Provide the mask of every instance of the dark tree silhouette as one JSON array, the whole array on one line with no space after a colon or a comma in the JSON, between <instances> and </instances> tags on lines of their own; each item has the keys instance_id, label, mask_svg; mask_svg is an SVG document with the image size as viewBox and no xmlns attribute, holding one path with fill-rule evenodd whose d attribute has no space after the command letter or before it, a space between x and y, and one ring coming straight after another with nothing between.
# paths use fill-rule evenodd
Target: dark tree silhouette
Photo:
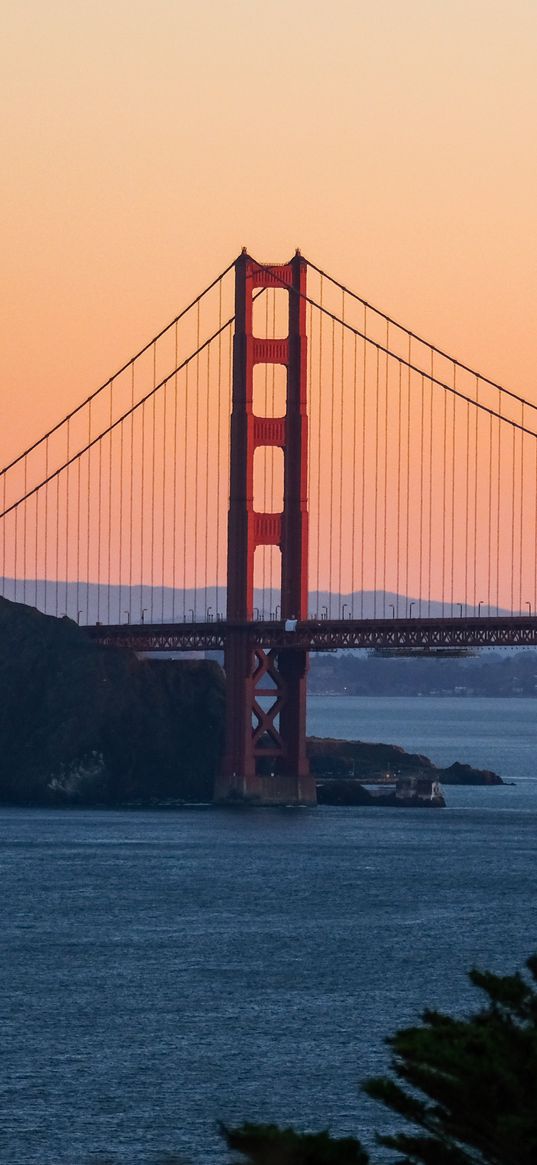
<instances>
[{"instance_id":1,"label":"dark tree silhouette","mask_svg":"<svg viewBox=\"0 0 537 1165\"><path fill-rule=\"evenodd\" d=\"M388 1040L393 1052L392 1067L396 1080L384 1077L371 1080L363 1085L366 1092L419 1129L378 1138L382 1145L397 1150L402 1165L537 1165L537 991L537 955L527 962L531 980L519 974L503 977L474 970L470 974L471 981L487 995L486 1005L468 1019L455 1019L436 1011L425 1011L422 1026L401 1030Z\"/></svg>"},{"instance_id":2,"label":"dark tree silhouette","mask_svg":"<svg viewBox=\"0 0 537 1165\"><path fill-rule=\"evenodd\" d=\"M464 1020L433 1011L424 1012L421 1026L403 1029L387 1040L392 1050L392 1075L366 1081L362 1089L408 1123L404 1131L378 1137L379 1144L398 1153L391 1165L537 1165L537 954L528 961L529 978L519 973L504 977L473 970L469 979L488 996L484 1008ZM369 1154L355 1138L335 1139L326 1131L312 1135L270 1125L244 1125L238 1129L221 1128L229 1148L239 1153L248 1165L367 1165Z\"/></svg>"},{"instance_id":3,"label":"dark tree silhouette","mask_svg":"<svg viewBox=\"0 0 537 1165\"><path fill-rule=\"evenodd\" d=\"M358 1140L351 1138L334 1138L326 1131L315 1133L301 1133L291 1128L281 1128L273 1124L257 1125L247 1123L236 1129L219 1126L229 1148L241 1154L243 1165L245 1160L253 1165L368 1165L369 1156Z\"/></svg>"}]
</instances>

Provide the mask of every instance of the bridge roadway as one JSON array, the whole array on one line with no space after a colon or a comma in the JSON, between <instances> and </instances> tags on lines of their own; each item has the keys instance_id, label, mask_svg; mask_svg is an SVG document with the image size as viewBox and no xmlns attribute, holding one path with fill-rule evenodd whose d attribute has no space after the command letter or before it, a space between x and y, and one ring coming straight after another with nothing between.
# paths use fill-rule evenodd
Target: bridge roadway
<instances>
[{"instance_id":1,"label":"bridge roadway","mask_svg":"<svg viewBox=\"0 0 537 1165\"><path fill-rule=\"evenodd\" d=\"M444 618L318 619L297 622L295 630L288 630L284 621L258 621L239 623L223 620L197 622L151 623L112 625L89 625L86 629L88 636L102 645L129 648L138 652L169 652L222 650L229 635L246 635L253 648L276 649L293 648L315 652L354 649L425 652L448 648L537 647L537 615Z\"/></svg>"}]
</instances>

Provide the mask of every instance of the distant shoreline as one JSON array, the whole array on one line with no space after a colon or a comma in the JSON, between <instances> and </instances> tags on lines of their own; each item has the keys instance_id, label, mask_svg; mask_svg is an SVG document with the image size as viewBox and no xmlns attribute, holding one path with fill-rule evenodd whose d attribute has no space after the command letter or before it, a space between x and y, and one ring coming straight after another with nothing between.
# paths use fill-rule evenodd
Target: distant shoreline
<instances>
[{"instance_id":1,"label":"distant shoreline","mask_svg":"<svg viewBox=\"0 0 537 1165\"><path fill-rule=\"evenodd\" d=\"M360 693L329 690L331 691L308 691L308 698L343 698L385 700L410 700L431 699L480 700L484 699L491 700L537 700L537 693L508 693L500 695L492 693L429 692L408 694L404 693Z\"/></svg>"}]
</instances>

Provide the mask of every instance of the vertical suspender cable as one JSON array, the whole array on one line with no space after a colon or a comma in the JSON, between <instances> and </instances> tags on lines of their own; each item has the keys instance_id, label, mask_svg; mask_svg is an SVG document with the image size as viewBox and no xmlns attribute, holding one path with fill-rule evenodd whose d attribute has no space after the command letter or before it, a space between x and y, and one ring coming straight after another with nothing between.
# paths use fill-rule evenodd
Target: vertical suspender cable
<instances>
[{"instance_id":1,"label":"vertical suspender cable","mask_svg":"<svg viewBox=\"0 0 537 1165\"><path fill-rule=\"evenodd\" d=\"M343 480L344 458L344 388L345 366L345 327L341 327L341 356L340 405L339 455L339 521L338 544L338 590L341 604L342 584L342 554L343 532L342 528L343 520ZM342 321L345 322L345 292L342 290Z\"/></svg>"},{"instance_id":2,"label":"vertical suspender cable","mask_svg":"<svg viewBox=\"0 0 537 1165\"><path fill-rule=\"evenodd\" d=\"M357 337L355 334L354 338L353 361L353 408L352 431L352 496L353 500L352 511L351 540L351 616L354 620L355 590L355 545L356 523L356 485L357 425Z\"/></svg>"},{"instance_id":3,"label":"vertical suspender cable","mask_svg":"<svg viewBox=\"0 0 537 1165\"><path fill-rule=\"evenodd\" d=\"M25 501L23 512L23 602L26 603L26 585L27 563L27 504ZM23 459L24 473L24 497L27 493L27 454L25 454Z\"/></svg>"},{"instance_id":4,"label":"vertical suspender cable","mask_svg":"<svg viewBox=\"0 0 537 1165\"><path fill-rule=\"evenodd\" d=\"M334 409L335 403L334 399L335 387L335 321L332 319L331 338L331 374L330 397L330 468L329 491L329 580L328 591L329 617L332 617L332 606L333 596L332 592L333 580L333 511L334 489Z\"/></svg>"},{"instance_id":5,"label":"vertical suspender cable","mask_svg":"<svg viewBox=\"0 0 537 1165\"><path fill-rule=\"evenodd\" d=\"M205 449L205 481L204 485L205 499L205 518L204 541L204 607L203 618L207 618L208 606L208 537L209 513L209 426L210 404L210 361L211 345L207 346L207 378L206 401Z\"/></svg>"},{"instance_id":6,"label":"vertical suspender cable","mask_svg":"<svg viewBox=\"0 0 537 1165\"><path fill-rule=\"evenodd\" d=\"M129 511L129 589L128 607L129 613L128 617L130 622L132 616L133 580L134 534L134 524L133 520L134 514L134 433L135 415L133 410L130 420L130 450ZM135 366L133 361L131 365L131 406L134 410L135 390Z\"/></svg>"},{"instance_id":7,"label":"vertical suspender cable","mask_svg":"<svg viewBox=\"0 0 537 1165\"><path fill-rule=\"evenodd\" d=\"M200 357L199 353L200 341L200 305L198 301L196 315L196 347L197 351L195 369L195 458L194 481L194 589L193 608L194 618L197 618L198 559L198 532L197 523L199 479L199 411Z\"/></svg>"},{"instance_id":8,"label":"vertical suspender cable","mask_svg":"<svg viewBox=\"0 0 537 1165\"><path fill-rule=\"evenodd\" d=\"M155 510L156 470L156 392L152 397L152 434L151 457L151 519L150 542L150 622L154 621L155 565ZM157 360L156 343L153 343L153 389L157 383Z\"/></svg>"},{"instance_id":9,"label":"vertical suspender cable","mask_svg":"<svg viewBox=\"0 0 537 1165\"><path fill-rule=\"evenodd\" d=\"M221 492L220 487L222 428L222 335L220 330L222 326L222 279L219 283L218 314L218 326L219 330L217 364L217 436L216 459L215 500L214 506L217 526L216 532L215 561L215 618L218 614L219 604L220 543L220 500Z\"/></svg>"},{"instance_id":10,"label":"vertical suspender cable","mask_svg":"<svg viewBox=\"0 0 537 1165\"><path fill-rule=\"evenodd\" d=\"M401 510L401 453L402 431L402 364L400 360L398 363L398 408L397 431L397 495L396 518L396 572L395 587L396 615L399 616L400 567Z\"/></svg>"},{"instance_id":11,"label":"vertical suspender cable","mask_svg":"<svg viewBox=\"0 0 537 1165\"><path fill-rule=\"evenodd\" d=\"M173 509L172 532L172 608L171 619L175 623L176 591L176 564L177 520L177 447L178 425L178 375L175 371L174 380L174 410L173 433ZM174 333L174 366L176 370L179 362L178 355L178 325L176 321Z\"/></svg>"},{"instance_id":12,"label":"vertical suspender cable","mask_svg":"<svg viewBox=\"0 0 537 1165\"><path fill-rule=\"evenodd\" d=\"M81 458L77 459L77 492L76 511L77 515L76 522L77 533L76 540L76 616L78 623L80 618L80 577L81 557L80 552L81 530Z\"/></svg>"},{"instance_id":13,"label":"vertical suspender cable","mask_svg":"<svg viewBox=\"0 0 537 1165\"><path fill-rule=\"evenodd\" d=\"M313 323L313 306L310 302L308 306L307 349L307 405L308 409L311 413L313 423L312 386L313 382L313 345L312 341ZM310 437L309 451L307 461L307 472L308 476L307 487L307 498L310 499L313 491L312 486L312 431ZM310 609L309 588L308 586L308 614ZM308 583L309 581L309 559L308 561ZM309 548L311 552L311 543Z\"/></svg>"},{"instance_id":14,"label":"vertical suspender cable","mask_svg":"<svg viewBox=\"0 0 537 1165\"><path fill-rule=\"evenodd\" d=\"M511 614L514 614L514 570L515 548L515 488L516 466L516 430L513 425L512 432L512 464L511 487L511 583Z\"/></svg>"},{"instance_id":15,"label":"vertical suspender cable","mask_svg":"<svg viewBox=\"0 0 537 1165\"><path fill-rule=\"evenodd\" d=\"M523 431L525 424L525 417L524 404L522 401L521 408L521 421L522 429L520 433L520 506L519 510L520 526L519 533L520 537L519 546L519 610L522 611L522 590L523 568L523 537L524 515L524 470L525 460L524 456L525 448L525 435Z\"/></svg>"},{"instance_id":16,"label":"vertical suspender cable","mask_svg":"<svg viewBox=\"0 0 537 1165\"><path fill-rule=\"evenodd\" d=\"M163 421L162 444L162 507L161 532L161 622L165 622L165 579L166 557L165 551L166 545L166 505L167 467L167 448L168 436L167 425L168 415L167 411L168 391L168 384L164 385L163 402ZM176 363L173 367L178 367Z\"/></svg>"},{"instance_id":17,"label":"vertical suspender cable","mask_svg":"<svg viewBox=\"0 0 537 1165\"><path fill-rule=\"evenodd\" d=\"M108 475L108 545L107 550L108 554L107 569L107 620L109 624L111 620L110 612L111 596L111 572L112 550L112 504L113 482L113 432L111 428L113 419L113 394L114 378L110 379L109 396L109 423L111 431L108 436L109 448Z\"/></svg>"},{"instance_id":18,"label":"vertical suspender cable","mask_svg":"<svg viewBox=\"0 0 537 1165\"><path fill-rule=\"evenodd\" d=\"M139 533L140 553L140 619L143 623L145 613L144 602L144 539L145 517L144 509L145 501L145 401L141 406L141 461L140 484L140 529Z\"/></svg>"},{"instance_id":19,"label":"vertical suspender cable","mask_svg":"<svg viewBox=\"0 0 537 1165\"><path fill-rule=\"evenodd\" d=\"M434 401L434 352L431 348L430 353L429 407L429 455L428 459L429 477L429 484L428 495L429 499L428 510L428 573L427 596L427 615L431 617L432 585L432 551L433 497L433 423Z\"/></svg>"},{"instance_id":20,"label":"vertical suspender cable","mask_svg":"<svg viewBox=\"0 0 537 1165\"><path fill-rule=\"evenodd\" d=\"M17 602L18 592L18 547L19 543L18 534L18 529L19 507L17 506L14 512L14 557L13 578L14 601Z\"/></svg>"},{"instance_id":21,"label":"vertical suspender cable","mask_svg":"<svg viewBox=\"0 0 537 1165\"><path fill-rule=\"evenodd\" d=\"M470 498L470 404L468 400L466 407L466 465L465 488L465 544L464 567L464 596L465 616L467 615L468 601L469 546L469 520Z\"/></svg>"},{"instance_id":22,"label":"vertical suspender cable","mask_svg":"<svg viewBox=\"0 0 537 1165\"><path fill-rule=\"evenodd\" d=\"M406 520L405 527L406 543L405 566L405 591L406 615L412 610L408 607L409 601L409 558L410 536L410 446L411 424L411 372L412 338L409 332L408 337L408 360L407 383L407 405L406 448Z\"/></svg>"},{"instance_id":23,"label":"vertical suspender cable","mask_svg":"<svg viewBox=\"0 0 537 1165\"><path fill-rule=\"evenodd\" d=\"M120 428L119 478L119 489L118 538L118 622L121 623L122 613L122 594L123 572L123 521L124 507L123 503L124 485L124 443L125 423L121 423Z\"/></svg>"},{"instance_id":24,"label":"vertical suspender cable","mask_svg":"<svg viewBox=\"0 0 537 1165\"><path fill-rule=\"evenodd\" d=\"M421 373L420 414L420 455L419 459L420 463L419 480L419 547L418 551L419 571L419 584L418 607L420 619L422 610L423 580L423 549L424 535L423 531L424 521L424 443L425 407L425 378L423 373Z\"/></svg>"},{"instance_id":25,"label":"vertical suspender cable","mask_svg":"<svg viewBox=\"0 0 537 1165\"><path fill-rule=\"evenodd\" d=\"M534 547L533 564L534 577L533 582L533 611L537 616L537 440L534 440L535 462L535 477L533 493L534 493L534 519L533 542Z\"/></svg>"},{"instance_id":26,"label":"vertical suspender cable","mask_svg":"<svg viewBox=\"0 0 537 1165\"><path fill-rule=\"evenodd\" d=\"M488 465L488 540L487 563L487 614L491 615L491 585L492 563L492 474L493 452L493 419L491 413L489 419Z\"/></svg>"},{"instance_id":27,"label":"vertical suspender cable","mask_svg":"<svg viewBox=\"0 0 537 1165\"><path fill-rule=\"evenodd\" d=\"M373 543L373 618L377 617L377 566L378 544L378 496L379 474L379 402L380 380L380 350L376 346L375 400L375 437L374 460L374 520Z\"/></svg>"},{"instance_id":28,"label":"vertical suspender cable","mask_svg":"<svg viewBox=\"0 0 537 1165\"><path fill-rule=\"evenodd\" d=\"M498 390L498 420L497 425L498 431L497 454L497 480L496 501L497 505L496 512L496 604L497 614L499 614L500 600L500 546L501 524L500 516L501 508L501 442L503 425L501 420L502 404L502 399L500 390ZM536 508L536 520L537 518L537 506Z\"/></svg>"},{"instance_id":29,"label":"vertical suspender cable","mask_svg":"<svg viewBox=\"0 0 537 1165\"><path fill-rule=\"evenodd\" d=\"M478 465L479 443L479 420L480 408L475 408L475 436L474 459L474 527L473 558L473 597L474 615L477 605L477 569L478 547ZM479 376L476 374L476 385L475 390L476 404L479 404Z\"/></svg>"},{"instance_id":30,"label":"vertical suspender cable","mask_svg":"<svg viewBox=\"0 0 537 1165\"><path fill-rule=\"evenodd\" d=\"M453 617L454 591L455 551L455 476L456 454L456 411L457 397L454 391L452 403L452 455L451 478L451 551L450 578L450 597L451 617ZM454 364L454 388L456 388L456 367Z\"/></svg>"},{"instance_id":31,"label":"vertical suspender cable","mask_svg":"<svg viewBox=\"0 0 537 1165\"><path fill-rule=\"evenodd\" d=\"M101 616L100 608L101 600L101 558L102 536L102 475L103 471L102 460L102 446L103 444L102 439L98 441L98 505L97 528L97 620L99 623Z\"/></svg>"},{"instance_id":32,"label":"vertical suspender cable","mask_svg":"<svg viewBox=\"0 0 537 1165\"><path fill-rule=\"evenodd\" d=\"M447 392L444 390L443 399L443 451L442 474L442 561L441 584L441 603L442 617L444 617L445 610L446 557L446 540L447 518L446 510L447 492Z\"/></svg>"},{"instance_id":33,"label":"vertical suspender cable","mask_svg":"<svg viewBox=\"0 0 537 1165\"><path fill-rule=\"evenodd\" d=\"M323 371L322 367L323 353L323 310L319 314L319 346L318 369L318 396L319 418L319 436L317 452L317 528L316 551L316 579L317 601L317 614L319 614L320 592L320 543L321 521L321 440L322 412L323 393L322 389L323 383ZM322 310L323 304L323 278L321 274L320 279L319 304Z\"/></svg>"},{"instance_id":34,"label":"vertical suspender cable","mask_svg":"<svg viewBox=\"0 0 537 1165\"><path fill-rule=\"evenodd\" d=\"M367 313L367 306L364 302L363 307L364 311L363 332L364 337L363 344L362 383L363 394L362 399L362 423L361 446L361 536L360 559L360 618L364 619L365 555L365 498L366 476L365 458L366 444L366 407L367 385L367 326L368 322Z\"/></svg>"},{"instance_id":35,"label":"vertical suspender cable","mask_svg":"<svg viewBox=\"0 0 537 1165\"><path fill-rule=\"evenodd\" d=\"M184 436L184 464L183 487L183 577L182 581L183 585L183 623L186 619L186 593L187 571L187 540L188 536L187 525L187 517L188 513L187 500L189 437L189 372L190 364L187 364L185 370L185 413Z\"/></svg>"},{"instance_id":36,"label":"vertical suspender cable","mask_svg":"<svg viewBox=\"0 0 537 1165\"><path fill-rule=\"evenodd\" d=\"M227 409L227 417L231 417L232 409L233 381L233 334L231 328L228 333L228 376L227 380L228 386ZM227 463L229 464L229 446L228 451ZM227 431L229 435L229 423L228 425ZM227 526L225 525L225 529L227 532Z\"/></svg>"},{"instance_id":37,"label":"vertical suspender cable","mask_svg":"<svg viewBox=\"0 0 537 1165\"><path fill-rule=\"evenodd\" d=\"M383 617L386 617L386 594L387 552L387 532L388 510L388 420L389 378L389 334L390 325L388 319L386 322L386 345L387 353L385 359L385 413L384 436L384 472L383 495L383 580L382 584L383 592Z\"/></svg>"},{"instance_id":38,"label":"vertical suspender cable","mask_svg":"<svg viewBox=\"0 0 537 1165\"><path fill-rule=\"evenodd\" d=\"M59 566L60 530L60 473L56 477L56 518L55 541L55 614L57 619L59 612Z\"/></svg>"},{"instance_id":39,"label":"vertical suspender cable","mask_svg":"<svg viewBox=\"0 0 537 1165\"><path fill-rule=\"evenodd\" d=\"M70 467L69 463L70 459L70 419L68 418L66 424L66 460L67 464L66 475L66 502L65 525L65 613L68 614L69 576L69 553L70 541L69 530L70 508Z\"/></svg>"},{"instance_id":40,"label":"vertical suspender cable","mask_svg":"<svg viewBox=\"0 0 537 1165\"><path fill-rule=\"evenodd\" d=\"M38 570L39 548L39 509L40 495L41 491L37 489L35 496L35 534L34 557L35 564L34 575L34 605L37 609L38 603ZM80 460L78 463L78 474L80 479ZM78 599L78 591L77 596Z\"/></svg>"},{"instance_id":41,"label":"vertical suspender cable","mask_svg":"<svg viewBox=\"0 0 537 1165\"><path fill-rule=\"evenodd\" d=\"M6 569L6 519L4 516L2 519L2 594L5 594ZM6 507L6 472L3 475L3 495L2 512L5 513Z\"/></svg>"},{"instance_id":42,"label":"vertical suspender cable","mask_svg":"<svg viewBox=\"0 0 537 1165\"><path fill-rule=\"evenodd\" d=\"M45 613L48 613L48 497L49 491L47 482L44 493L45 506L44 525L44 597L43 608ZM49 439L47 435L45 442L45 482L48 478L49 464ZM89 506L89 488L88 490L88 508Z\"/></svg>"},{"instance_id":43,"label":"vertical suspender cable","mask_svg":"<svg viewBox=\"0 0 537 1165\"><path fill-rule=\"evenodd\" d=\"M86 519L86 617L88 622L92 621L90 610L90 562L91 540L91 498L92 494L91 481L91 468L92 450L90 446L91 442L91 401L88 408L88 442L87 465L87 496ZM47 542L46 519L45 521L45 547Z\"/></svg>"}]
</instances>

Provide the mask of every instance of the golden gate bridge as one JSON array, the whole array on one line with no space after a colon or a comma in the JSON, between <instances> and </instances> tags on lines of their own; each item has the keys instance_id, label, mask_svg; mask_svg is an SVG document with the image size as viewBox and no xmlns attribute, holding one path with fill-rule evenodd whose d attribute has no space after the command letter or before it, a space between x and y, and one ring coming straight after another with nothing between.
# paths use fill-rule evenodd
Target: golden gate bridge
<instances>
[{"instance_id":1,"label":"golden gate bridge","mask_svg":"<svg viewBox=\"0 0 537 1165\"><path fill-rule=\"evenodd\" d=\"M224 650L227 694L227 744L215 795L253 798L263 802L312 802L316 796L305 753L307 652L361 647L412 651L537 644L537 406L452 357L364 299L297 252L289 263L259 263L244 250L204 291L104 383L0 472L0 589L4 597L83 624L97 642L145 651Z\"/></svg>"}]
</instances>

